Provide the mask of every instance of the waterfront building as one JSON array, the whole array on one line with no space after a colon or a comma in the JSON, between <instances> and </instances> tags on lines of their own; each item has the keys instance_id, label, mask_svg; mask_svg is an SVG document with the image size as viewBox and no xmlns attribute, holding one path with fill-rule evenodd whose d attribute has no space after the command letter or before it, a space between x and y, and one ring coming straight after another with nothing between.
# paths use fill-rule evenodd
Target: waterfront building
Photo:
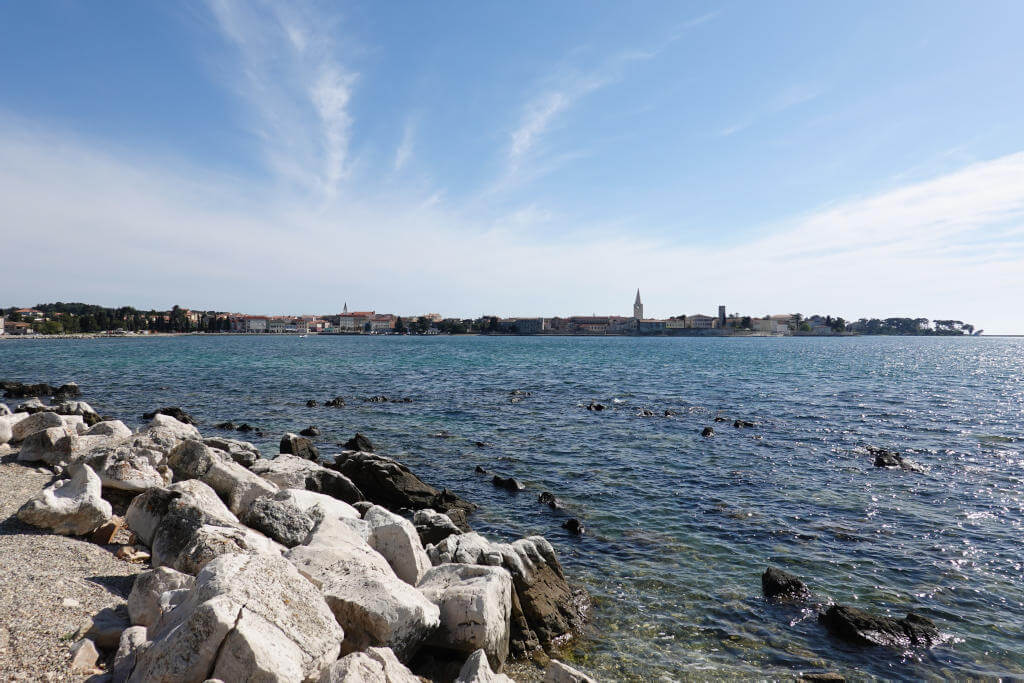
<instances>
[{"instance_id":1,"label":"waterfront building","mask_svg":"<svg viewBox=\"0 0 1024 683\"><path fill-rule=\"evenodd\" d=\"M14 335L24 335L31 334L32 332L31 324L26 322L7 322L5 328L7 334Z\"/></svg>"},{"instance_id":2,"label":"waterfront building","mask_svg":"<svg viewBox=\"0 0 1024 683\"><path fill-rule=\"evenodd\" d=\"M375 311L357 311L355 312L344 312L339 316L338 327L340 332L345 333L362 333L375 315Z\"/></svg>"},{"instance_id":3,"label":"waterfront building","mask_svg":"<svg viewBox=\"0 0 1024 683\"><path fill-rule=\"evenodd\" d=\"M621 316L609 316L608 321L608 332L614 334L624 334L635 333L638 329L638 319L636 318Z\"/></svg>"},{"instance_id":4,"label":"waterfront building","mask_svg":"<svg viewBox=\"0 0 1024 683\"><path fill-rule=\"evenodd\" d=\"M396 316L389 314L377 314L372 316L370 323L371 328L370 331L374 333L389 333L394 331L396 320Z\"/></svg>"},{"instance_id":5,"label":"waterfront building","mask_svg":"<svg viewBox=\"0 0 1024 683\"><path fill-rule=\"evenodd\" d=\"M647 319L639 319L637 321L638 331L642 334L646 334L663 332L667 330L667 320Z\"/></svg>"},{"instance_id":6,"label":"waterfront building","mask_svg":"<svg viewBox=\"0 0 1024 683\"><path fill-rule=\"evenodd\" d=\"M35 309L25 308L21 308L23 309L18 309L14 312L24 318L28 318L34 320L40 320L44 318L44 312Z\"/></svg>"},{"instance_id":7,"label":"waterfront building","mask_svg":"<svg viewBox=\"0 0 1024 683\"><path fill-rule=\"evenodd\" d=\"M604 334L608 332L610 322L608 316L574 316L570 318L570 328L572 332L580 334Z\"/></svg>"},{"instance_id":8,"label":"waterfront building","mask_svg":"<svg viewBox=\"0 0 1024 683\"><path fill-rule=\"evenodd\" d=\"M644 308L642 303L639 289L638 288L633 306L633 318L637 320L643 319Z\"/></svg>"},{"instance_id":9,"label":"waterfront building","mask_svg":"<svg viewBox=\"0 0 1024 683\"><path fill-rule=\"evenodd\" d=\"M696 314L688 317L687 318L688 327L692 329L712 329L717 327L717 318L701 314Z\"/></svg>"},{"instance_id":10,"label":"waterfront building","mask_svg":"<svg viewBox=\"0 0 1024 683\"><path fill-rule=\"evenodd\" d=\"M726 328L726 306L721 304L718 308L718 328Z\"/></svg>"},{"instance_id":11,"label":"waterfront building","mask_svg":"<svg viewBox=\"0 0 1024 683\"><path fill-rule=\"evenodd\" d=\"M269 325L269 320L268 316L256 316L248 315L241 318L241 327L240 331L244 333L267 333Z\"/></svg>"},{"instance_id":12,"label":"waterfront building","mask_svg":"<svg viewBox=\"0 0 1024 683\"><path fill-rule=\"evenodd\" d=\"M291 323L291 319L281 316L272 316L267 319L267 332L276 334L285 333L289 324Z\"/></svg>"}]
</instances>

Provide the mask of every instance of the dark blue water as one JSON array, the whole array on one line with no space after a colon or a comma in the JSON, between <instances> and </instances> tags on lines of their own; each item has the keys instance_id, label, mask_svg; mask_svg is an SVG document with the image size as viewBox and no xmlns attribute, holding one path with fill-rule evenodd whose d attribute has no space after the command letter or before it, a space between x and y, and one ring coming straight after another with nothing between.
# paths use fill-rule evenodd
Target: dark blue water
<instances>
[{"instance_id":1,"label":"dark blue water","mask_svg":"<svg viewBox=\"0 0 1024 683\"><path fill-rule=\"evenodd\" d=\"M369 435L379 449L405 461L426 480L482 504L473 526L501 538L541 533L554 542L572 579L589 589L596 605L592 631L572 654L584 667L607 679L666 679L732 676L784 677L823 669L857 677L909 678L1024 676L1024 339L875 338L789 339L193 337L125 340L10 341L0 343L0 379L79 383L95 409L138 425L142 411L179 404L197 417L207 435L220 420L246 421L265 430L257 445L273 453L280 434L315 424L324 432L320 451L330 454L357 430ZM769 562L801 575L821 601L834 600L899 617L911 609L936 621L949 639L931 650L900 652L846 646L828 636L809 610L767 604L760 596L760 574ZM925 474L875 469L864 445L894 448L929 468ZM530 489L518 495L495 489L475 465L522 480ZM588 535L573 538L559 527L567 514L583 519ZM556 513L535 501L543 489L564 500L568 513ZM323 399L345 395L347 408L305 408L307 398ZM412 403L363 403L360 396L412 397ZM593 399L611 406L602 413L583 409ZM733 418L754 421L755 429L733 429ZM515 404L508 393L517 388L532 395ZM708 424L717 430L712 440L698 434ZM711 422L717 413L730 417L728 424ZM646 407L658 416L637 416Z\"/></svg>"}]
</instances>

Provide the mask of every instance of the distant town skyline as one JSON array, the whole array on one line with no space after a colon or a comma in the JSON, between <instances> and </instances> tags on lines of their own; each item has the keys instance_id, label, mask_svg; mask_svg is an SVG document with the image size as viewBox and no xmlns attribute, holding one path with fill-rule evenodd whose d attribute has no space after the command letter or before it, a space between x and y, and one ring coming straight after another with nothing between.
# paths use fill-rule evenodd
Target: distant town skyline
<instances>
[{"instance_id":1,"label":"distant town skyline","mask_svg":"<svg viewBox=\"0 0 1024 683\"><path fill-rule=\"evenodd\" d=\"M115 0L105 3L4 3L0 13L0 224L3 300L26 306L55 300L167 308L177 303L205 309L278 312L337 310L341 301L386 310L438 310L457 317L590 314L623 311L621 291L640 288L652 318L697 311L712 315L720 301L752 315L789 310L857 317L967 317L990 332L1024 333L1024 126L1024 90L1013 87L1024 59L1024 4L1018 2L778 3L711 2L630 4L584 2L447 5L404 3L207 0L157 4Z\"/></svg>"}]
</instances>

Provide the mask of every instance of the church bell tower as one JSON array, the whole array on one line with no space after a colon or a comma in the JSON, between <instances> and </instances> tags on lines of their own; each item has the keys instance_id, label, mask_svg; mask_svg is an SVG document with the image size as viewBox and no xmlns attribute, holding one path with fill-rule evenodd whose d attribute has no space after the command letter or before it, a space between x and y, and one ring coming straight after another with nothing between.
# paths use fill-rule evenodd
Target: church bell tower
<instances>
[{"instance_id":1,"label":"church bell tower","mask_svg":"<svg viewBox=\"0 0 1024 683\"><path fill-rule=\"evenodd\" d=\"M639 289L638 288L636 295L633 307L633 318L638 320L643 319L643 306L640 295Z\"/></svg>"}]
</instances>

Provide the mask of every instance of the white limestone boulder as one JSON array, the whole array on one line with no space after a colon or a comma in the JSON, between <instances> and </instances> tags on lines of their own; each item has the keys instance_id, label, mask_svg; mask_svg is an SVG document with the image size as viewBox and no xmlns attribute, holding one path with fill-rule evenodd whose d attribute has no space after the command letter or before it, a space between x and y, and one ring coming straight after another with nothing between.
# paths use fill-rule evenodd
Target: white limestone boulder
<instances>
[{"instance_id":1,"label":"white limestone boulder","mask_svg":"<svg viewBox=\"0 0 1024 683\"><path fill-rule=\"evenodd\" d=\"M156 487L169 485L172 478L170 469L166 466L166 457L162 451L147 438L139 437L124 438L97 434L77 437L75 450L81 451L84 459L99 475L104 487L131 492L140 492Z\"/></svg>"},{"instance_id":2,"label":"white limestone boulder","mask_svg":"<svg viewBox=\"0 0 1024 683\"><path fill-rule=\"evenodd\" d=\"M147 427L139 433L151 439L163 449L169 450L181 442L188 439L198 440L202 438L197 428L192 425L185 424L170 416L157 413L152 419Z\"/></svg>"},{"instance_id":3,"label":"white limestone boulder","mask_svg":"<svg viewBox=\"0 0 1024 683\"><path fill-rule=\"evenodd\" d=\"M401 660L407 661L439 624L439 609L416 589L397 578L384 558L366 544L361 537L341 520L324 519L311 536L311 544L298 546L288 551L287 557L307 579L319 588L335 617L346 633L343 652L348 653L376 646L390 647Z\"/></svg>"},{"instance_id":4,"label":"white limestone boulder","mask_svg":"<svg viewBox=\"0 0 1024 683\"><path fill-rule=\"evenodd\" d=\"M191 589L195 583L194 576L180 572L169 567L158 567L137 575L127 601L127 606L130 620L133 625L139 625L149 627L156 624L162 613L161 604L161 596L166 592L184 589Z\"/></svg>"},{"instance_id":5,"label":"white limestone boulder","mask_svg":"<svg viewBox=\"0 0 1024 683\"><path fill-rule=\"evenodd\" d=\"M362 493L345 475L314 462L291 454L281 454L272 459L260 459L251 467L252 471L281 488L303 489L328 495L351 504L363 499Z\"/></svg>"},{"instance_id":6,"label":"white limestone boulder","mask_svg":"<svg viewBox=\"0 0 1024 683\"><path fill-rule=\"evenodd\" d=\"M356 520L361 519L360 513L352 506L331 496L301 489L284 489L275 494L275 499L291 503L316 519L324 517L330 517L336 519L349 519Z\"/></svg>"},{"instance_id":7,"label":"white limestone boulder","mask_svg":"<svg viewBox=\"0 0 1024 683\"><path fill-rule=\"evenodd\" d=\"M187 545L179 551L172 553L167 544L155 543L153 549L153 563L163 566L172 566L180 572L196 575L210 562L220 556L231 554L268 554L280 557L285 548L257 531L244 527L229 527L206 524L193 531Z\"/></svg>"},{"instance_id":8,"label":"white limestone boulder","mask_svg":"<svg viewBox=\"0 0 1024 683\"><path fill-rule=\"evenodd\" d=\"M0 415L0 445L6 444L13 439L13 431L11 423L7 418L10 416Z\"/></svg>"},{"instance_id":9,"label":"white limestone boulder","mask_svg":"<svg viewBox=\"0 0 1024 683\"><path fill-rule=\"evenodd\" d=\"M355 652L347 655L330 666L321 676L318 683L421 683L421 679L401 663L389 648L370 647L364 652Z\"/></svg>"},{"instance_id":10,"label":"white limestone boulder","mask_svg":"<svg viewBox=\"0 0 1024 683\"><path fill-rule=\"evenodd\" d=\"M132 436L132 431L121 420L109 420L96 423L85 432L85 436L107 436L121 438L127 438Z\"/></svg>"},{"instance_id":11,"label":"white limestone boulder","mask_svg":"<svg viewBox=\"0 0 1024 683\"><path fill-rule=\"evenodd\" d=\"M72 432L62 425L45 429L29 434L22 443L18 456L18 462L44 462L50 465L66 466L70 461L73 449Z\"/></svg>"},{"instance_id":12,"label":"white limestone boulder","mask_svg":"<svg viewBox=\"0 0 1024 683\"><path fill-rule=\"evenodd\" d=\"M159 526L168 514L179 514L196 520L195 529L205 523L227 526L240 526L237 517L231 513L211 488L197 479L173 483L167 487L150 489L135 497L127 510L125 517L128 526L145 545L153 547Z\"/></svg>"},{"instance_id":13,"label":"white limestone boulder","mask_svg":"<svg viewBox=\"0 0 1024 683\"><path fill-rule=\"evenodd\" d=\"M224 555L209 563L198 576L188 598L170 612L152 635L152 642L140 649L130 681L142 683L198 683L211 678L227 681L273 681L292 682L315 681L337 659L344 634L317 590L287 560L269 555Z\"/></svg>"},{"instance_id":14,"label":"white limestone boulder","mask_svg":"<svg viewBox=\"0 0 1024 683\"><path fill-rule=\"evenodd\" d=\"M57 533L67 535L83 535L89 533L108 521L112 514L111 504L101 498L101 485L98 477L87 465L75 464L70 468L71 478L58 481L45 488L21 507L17 514L19 519L34 526L51 529Z\"/></svg>"},{"instance_id":15,"label":"white limestone boulder","mask_svg":"<svg viewBox=\"0 0 1024 683\"><path fill-rule=\"evenodd\" d=\"M0 403L0 417L5 416L12 414L12 412L8 406L4 403Z\"/></svg>"},{"instance_id":16,"label":"white limestone boulder","mask_svg":"<svg viewBox=\"0 0 1024 683\"><path fill-rule=\"evenodd\" d=\"M470 654L479 649L484 650L492 667L501 672L509 651L510 621L512 601L512 578L508 571L499 567L459 564L444 564L429 570L418 586L420 591L440 609L440 627L428 640L432 644L447 649Z\"/></svg>"},{"instance_id":17,"label":"white limestone boulder","mask_svg":"<svg viewBox=\"0 0 1024 683\"><path fill-rule=\"evenodd\" d=\"M244 441L219 437L208 437L203 440L203 443L213 448L223 452L235 462L247 468L252 466L261 456L260 452L254 444Z\"/></svg>"},{"instance_id":18,"label":"white limestone boulder","mask_svg":"<svg viewBox=\"0 0 1024 683\"><path fill-rule=\"evenodd\" d=\"M46 411L48 412L38 412L27 416L12 423L12 436L11 441L16 442L22 441L32 434L47 429L55 427L64 427L65 423L61 416L55 413Z\"/></svg>"},{"instance_id":19,"label":"white limestone boulder","mask_svg":"<svg viewBox=\"0 0 1024 683\"><path fill-rule=\"evenodd\" d=\"M274 495L278 490L277 486L235 462L220 452L196 440L187 440L176 445L168 454L168 465L173 471L175 480L198 479L209 485L227 504L230 510L237 516L243 516L253 501L260 497Z\"/></svg>"},{"instance_id":20,"label":"white limestone boulder","mask_svg":"<svg viewBox=\"0 0 1024 683\"><path fill-rule=\"evenodd\" d=\"M111 677L111 683L123 683L127 680L135 666L136 660L136 654L141 646L147 642L147 629L143 626L133 626L126 629L122 634L115 653L110 671Z\"/></svg>"},{"instance_id":21,"label":"white limestone boulder","mask_svg":"<svg viewBox=\"0 0 1024 683\"><path fill-rule=\"evenodd\" d=\"M492 672L485 652L481 649L476 651L468 658L460 671L454 683L515 683L513 679L504 674Z\"/></svg>"},{"instance_id":22,"label":"white limestone boulder","mask_svg":"<svg viewBox=\"0 0 1024 683\"><path fill-rule=\"evenodd\" d=\"M368 540L370 546L386 559L398 577L411 585L418 585L423 576L432 565L430 560L423 548L418 534L412 522L379 506L375 505L365 512L363 518L369 525L370 532Z\"/></svg>"}]
</instances>

